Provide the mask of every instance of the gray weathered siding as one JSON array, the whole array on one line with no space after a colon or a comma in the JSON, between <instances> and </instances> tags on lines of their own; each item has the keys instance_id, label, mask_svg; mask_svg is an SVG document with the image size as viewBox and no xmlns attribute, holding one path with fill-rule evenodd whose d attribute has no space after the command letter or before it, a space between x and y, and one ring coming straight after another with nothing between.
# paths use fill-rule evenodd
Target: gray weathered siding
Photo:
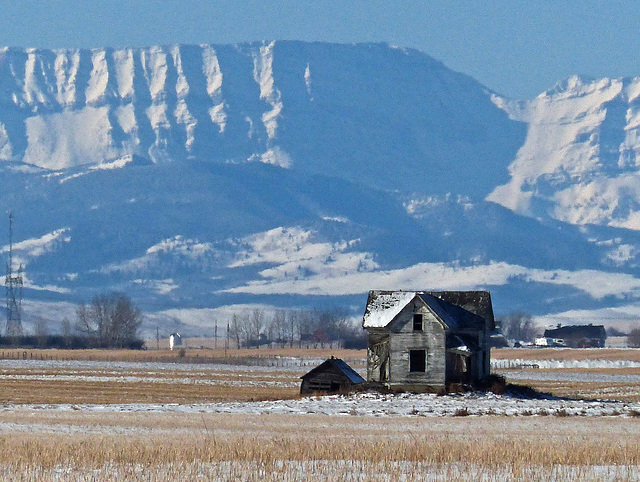
<instances>
[{"instance_id":1,"label":"gray weathered siding","mask_svg":"<svg viewBox=\"0 0 640 482\"><path fill-rule=\"evenodd\" d=\"M487 344L487 337L483 331L487 330L487 324L480 328L476 327L472 329L446 328L421 298L416 296L386 327L367 328L368 340L367 380L384 383L392 388L414 391L443 390L448 382L463 383L471 383L482 379L490 373L490 354ZM462 336L460 340L450 339L451 346L455 347L454 343L464 343L464 338L474 348L480 349L467 358L466 371L462 371L462 366L453 351L447 355L447 337ZM410 372L410 350L426 350L426 372ZM413 331L413 313L422 313L423 331Z\"/></svg>"},{"instance_id":2,"label":"gray weathered siding","mask_svg":"<svg viewBox=\"0 0 640 482\"><path fill-rule=\"evenodd\" d=\"M445 387L445 332L443 327L427 307L418 301L408 305L390 326L390 386L415 390L426 389L440 389ZM409 372L409 350L426 350L426 372L421 372ZM413 331L413 319L414 312L423 314L423 332Z\"/></svg>"}]
</instances>

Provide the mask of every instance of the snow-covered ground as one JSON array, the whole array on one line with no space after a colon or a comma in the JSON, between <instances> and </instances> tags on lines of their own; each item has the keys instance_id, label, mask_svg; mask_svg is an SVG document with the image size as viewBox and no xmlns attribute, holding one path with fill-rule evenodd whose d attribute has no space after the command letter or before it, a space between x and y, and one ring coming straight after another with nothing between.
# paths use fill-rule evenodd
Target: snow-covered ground
<instances>
[{"instance_id":1,"label":"snow-covered ground","mask_svg":"<svg viewBox=\"0 0 640 482\"><path fill-rule=\"evenodd\" d=\"M0 413L8 411L40 411L108 413L120 412L125 413L163 412L168 413L208 413L317 415L340 416L403 417L481 416L486 415L513 416L618 416L627 417L640 415L640 403L553 399L531 400L491 394L467 394L440 396L433 394L395 394L363 393L345 396L338 395L274 401L197 404L150 404L146 403L132 404L31 404L17 405L7 404L0 406ZM0 431L12 430L0 423Z\"/></svg>"}]
</instances>

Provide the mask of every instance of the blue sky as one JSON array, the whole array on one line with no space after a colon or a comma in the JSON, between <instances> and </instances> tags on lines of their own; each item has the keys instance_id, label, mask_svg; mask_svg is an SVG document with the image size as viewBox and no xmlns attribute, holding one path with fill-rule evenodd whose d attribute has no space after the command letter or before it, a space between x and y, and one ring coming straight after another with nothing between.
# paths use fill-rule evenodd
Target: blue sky
<instances>
[{"instance_id":1,"label":"blue sky","mask_svg":"<svg viewBox=\"0 0 640 482\"><path fill-rule=\"evenodd\" d=\"M0 0L0 45L53 48L72 47L133 46L182 43L232 43L257 40L288 39L342 42L382 42L416 48L442 61L449 67L472 76L493 90L514 98L531 98L569 75L578 74L596 77L640 76L640 4L635 0L582 1L460 0L441 1L379 0L288 0L100 0Z\"/></svg>"}]
</instances>

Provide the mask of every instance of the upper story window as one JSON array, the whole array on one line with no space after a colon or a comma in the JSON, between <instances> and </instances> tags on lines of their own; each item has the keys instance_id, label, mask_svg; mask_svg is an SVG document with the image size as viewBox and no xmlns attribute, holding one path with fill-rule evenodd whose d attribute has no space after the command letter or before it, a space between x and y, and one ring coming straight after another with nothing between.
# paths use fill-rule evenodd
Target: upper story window
<instances>
[{"instance_id":1,"label":"upper story window","mask_svg":"<svg viewBox=\"0 0 640 482\"><path fill-rule=\"evenodd\" d=\"M416 312L413 316L413 331L423 331L423 315Z\"/></svg>"}]
</instances>

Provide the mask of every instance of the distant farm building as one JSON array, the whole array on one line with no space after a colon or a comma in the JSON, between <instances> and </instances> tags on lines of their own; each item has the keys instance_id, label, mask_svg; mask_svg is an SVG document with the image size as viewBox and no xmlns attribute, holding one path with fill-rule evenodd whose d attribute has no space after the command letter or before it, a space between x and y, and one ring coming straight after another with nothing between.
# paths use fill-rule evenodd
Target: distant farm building
<instances>
[{"instance_id":1,"label":"distant farm building","mask_svg":"<svg viewBox=\"0 0 640 482\"><path fill-rule=\"evenodd\" d=\"M489 338L496 325L489 291L455 291L435 292L395 291L370 291L362 324L368 335L367 366L367 381L380 383L390 388L417 391L444 390L450 384L475 384L490 374L490 353Z\"/></svg>"},{"instance_id":2,"label":"distant farm building","mask_svg":"<svg viewBox=\"0 0 640 482\"><path fill-rule=\"evenodd\" d=\"M544 338L550 339L562 340L565 346L572 348L593 348L604 347L607 337L605 329L603 325L590 325L582 325L564 326L558 325L557 328L544 330Z\"/></svg>"},{"instance_id":3,"label":"distant farm building","mask_svg":"<svg viewBox=\"0 0 640 482\"><path fill-rule=\"evenodd\" d=\"M342 360L337 358L332 357L300 378L302 378L300 393L304 395L320 392L333 393L350 391L355 386L366 381L346 363Z\"/></svg>"},{"instance_id":4,"label":"distant farm building","mask_svg":"<svg viewBox=\"0 0 640 482\"><path fill-rule=\"evenodd\" d=\"M180 334L178 333L174 333L169 336L169 346L170 350L173 350L175 346L176 347L181 347L182 345L182 338Z\"/></svg>"}]
</instances>

